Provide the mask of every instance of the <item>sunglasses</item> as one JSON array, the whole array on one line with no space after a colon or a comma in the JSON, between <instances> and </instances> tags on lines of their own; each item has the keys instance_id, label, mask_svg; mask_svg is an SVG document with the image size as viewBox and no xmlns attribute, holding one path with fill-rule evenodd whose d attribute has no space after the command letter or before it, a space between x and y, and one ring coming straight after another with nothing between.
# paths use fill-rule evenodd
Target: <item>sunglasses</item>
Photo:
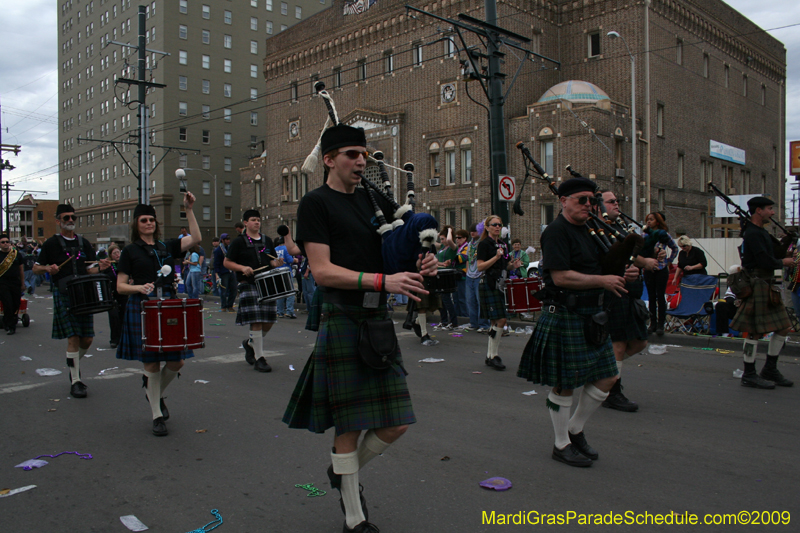
<instances>
[{"instance_id":1,"label":"sunglasses","mask_svg":"<svg viewBox=\"0 0 800 533\"><path fill-rule=\"evenodd\" d=\"M588 203L593 206L598 205L598 199L593 196L588 196L590 197L585 196L581 197L567 196L569 198L575 199L579 205L586 205L588 201Z\"/></svg>"},{"instance_id":2,"label":"sunglasses","mask_svg":"<svg viewBox=\"0 0 800 533\"><path fill-rule=\"evenodd\" d=\"M352 160L356 160L359 156L363 156L365 161L369 155L369 151L349 150L345 151L339 151L336 155L342 154L346 155L346 157Z\"/></svg>"},{"instance_id":3,"label":"sunglasses","mask_svg":"<svg viewBox=\"0 0 800 533\"><path fill-rule=\"evenodd\" d=\"M604 200L604 203L609 204L619 204L619 201L616 199L612 199L614 200Z\"/></svg>"},{"instance_id":4,"label":"sunglasses","mask_svg":"<svg viewBox=\"0 0 800 533\"><path fill-rule=\"evenodd\" d=\"M489 224L489 226L494 227L501 227L502 225L502 223L491 223L493 224Z\"/></svg>"},{"instance_id":5,"label":"sunglasses","mask_svg":"<svg viewBox=\"0 0 800 533\"><path fill-rule=\"evenodd\" d=\"M77 220L77 216L73 215L65 215L63 216L62 217L62 221L73 221Z\"/></svg>"},{"instance_id":6,"label":"sunglasses","mask_svg":"<svg viewBox=\"0 0 800 533\"><path fill-rule=\"evenodd\" d=\"M11 242L7 240L3 240L5 241L0 241L0 244L8 244Z\"/></svg>"},{"instance_id":7,"label":"sunglasses","mask_svg":"<svg viewBox=\"0 0 800 533\"><path fill-rule=\"evenodd\" d=\"M139 222L144 223L155 223L156 221L156 219L151 217L150 218L146 218L143 217L139 218Z\"/></svg>"}]
</instances>

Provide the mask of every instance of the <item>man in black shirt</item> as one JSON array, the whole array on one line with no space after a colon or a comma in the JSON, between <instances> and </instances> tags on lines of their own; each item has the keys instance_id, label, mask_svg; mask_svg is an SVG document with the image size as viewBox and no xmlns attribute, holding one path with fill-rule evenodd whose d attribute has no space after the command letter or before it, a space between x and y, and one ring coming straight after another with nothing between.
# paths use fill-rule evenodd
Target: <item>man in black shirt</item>
<instances>
[{"instance_id":1,"label":"man in black shirt","mask_svg":"<svg viewBox=\"0 0 800 533\"><path fill-rule=\"evenodd\" d=\"M80 376L80 361L91 345L94 335L92 314L76 316L69 312L69 299L66 289L66 282L76 276L97 273L110 267L110 261L106 259L99 260L99 267L86 268L95 260L95 251L89 242L74 232L76 218L74 208L68 204L61 204L57 206L56 217L60 233L48 239L44 244L33 270L37 274L49 273L53 286L53 320L52 339L67 339L67 365L70 371L71 385L70 394L75 398L86 398L86 387L82 382Z\"/></svg>"},{"instance_id":2,"label":"man in black shirt","mask_svg":"<svg viewBox=\"0 0 800 533\"><path fill-rule=\"evenodd\" d=\"M744 372L741 379L742 386L764 389L774 389L775 385L787 387L794 385L792 381L784 377L777 367L778 357L791 327L791 323L780 295L780 289L774 285L774 270L793 264L793 258L775 258L772 238L763 227L774 215L774 202L766 197L755 197L748 200L748 206L751 216L743 230L742 259L742 268L747 270L753 280L752 287L752 295L743 299L730 325L733 329L746 332L750 334L744 342ZM755 369L755 358L757 350L757 337L773 332L768 346L766 362L759 376Z\"/></svg>"},{"instance_id":3,"label":"man in black shirt","mask_svg":"<svg viewBox=\"0 0 800 533\"><path fill-rule=\"evenodd\" d=\"M556 436L551 458L571 466L588 467L600 456L587 442L583 429L586 422L607 397L618 376L611 339L603 336L598 324L603 323L604 289L618 296L626 293L625 282L638 279L639 269L631 265L624 276L602 274L599 249L585 227L591 207L595 200L596 183L586 178L572 178L562 183L558 190L562 211L542 234L541 240L546 298L536 328L523 353L517 375L535 383L553 386L546 401ZM583 388L575 413L570 417L574 389Z\"/></svg>"},{"instance_id":4,"label":"man in black shirt","mask_svg":"<svg viewBox=\"0 0 800 533\"><path fill-rule=\"evenodd\" d=\"M25 288L24 277L24 255L11 245L10 239L7 234L0 234L0 301L3 307L3 324L8 335L14 335L18 319L17 314L19 309L21 296Z\"/></svg>"},{"instance_id":5,"label":"man in black shirt","mask_svg":"<svg viewBox=\"0 0 800 533\"><path fill-rule=\"evenodd\" d=\"M230 243L226 257L223 262L224 267L236 273L240 297L236 320L236 325L250 325L249 338L242 342L245 352L245 360L260 372L270 372L271 368L263 354L263 338L277 320L277 306L275 301L259 303L259 295L254 280L254 270L278 268L283 265L283 261L276 254L272 239L260 233L261 223L260 213L254 209L249 209L242 214L246 229ZM287 236L286 245L291 253L296 252L299 256L299 250L290 237Z\"/></svg>"}]
</instances>

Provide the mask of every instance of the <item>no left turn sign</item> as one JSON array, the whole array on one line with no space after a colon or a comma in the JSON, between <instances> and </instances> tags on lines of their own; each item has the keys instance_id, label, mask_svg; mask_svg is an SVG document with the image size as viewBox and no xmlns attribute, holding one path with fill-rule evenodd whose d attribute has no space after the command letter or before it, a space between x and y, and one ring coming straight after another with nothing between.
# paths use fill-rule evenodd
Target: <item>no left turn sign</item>
<instances>
[{"instance_id":1,"label":"no left turn sign","mask_svg":"<svg viewBox=\"0 0 800 533\"><path fill-rule=\"evenodd\" d=\"M501 175L499 181L499 200L507 202L514 202L516 198L516 191L515 178L507 175Z\"/></svg>"}]
</instances>

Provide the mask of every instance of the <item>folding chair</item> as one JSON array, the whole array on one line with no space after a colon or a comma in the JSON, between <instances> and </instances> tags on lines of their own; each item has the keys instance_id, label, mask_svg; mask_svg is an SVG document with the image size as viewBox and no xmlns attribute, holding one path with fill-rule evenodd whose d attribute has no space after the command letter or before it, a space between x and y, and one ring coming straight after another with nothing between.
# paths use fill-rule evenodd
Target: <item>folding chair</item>
<instances>
[{"instance_id":1,"label":"folding chair","mask_svg":"<svg viewBox=\"0 0 800 533\"><path fill-rule=\"evenodd\" d=\"M714 276L698 274L684 276L680 284L681 301L676 308L667 311L667 318L666 331L686 334L709 333L709 316L704 307L705 303L711 301L718 288L718 278Z\"/></svg>"}]
</instances>

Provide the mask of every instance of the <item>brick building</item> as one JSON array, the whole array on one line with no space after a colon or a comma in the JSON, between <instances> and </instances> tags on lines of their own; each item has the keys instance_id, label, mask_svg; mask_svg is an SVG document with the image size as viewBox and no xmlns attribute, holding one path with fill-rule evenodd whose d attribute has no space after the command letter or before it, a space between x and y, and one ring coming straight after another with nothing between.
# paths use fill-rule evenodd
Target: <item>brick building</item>
<instances>
[{"instance_id":1,"label":"brick building","mask_svg":"<svg viewBox=\"0 0 800 533\"><path fill-rule=\"evenodd\" d=\"M618 193L624 212L632 212L631 133L631 60L626 43L636 62L638 218L653 210L664 211L673 234L686 233L696 237L722 235L716 228L733 220L713 218L713 196L705 190L709 180L730 194L766 193L783 203L786 49L775 40L721 1L570 2L546 1L497 3L497 25L532 39L526 48L560 62L560 68L539 59L522 62L521 52L504 48L506 144L508 171L521 184L525 166L514 144L523 140L537 159L559 180L567 177L566 164ZM460 39L445 22L420 14L410 17L399 0L381 0L359 15L345 15L341 0L330 9L269 40L264 61L268 125L265 155L241 170L242 208L259 207L272 234L277 223L294 221L298 202L304 192L321 184L322 168L307 176L299 171L327 116L322 100L312 94L315 80L324 80L344 123L365 127L370 148L383 151L388 163L400 167L407 161L414 162L418 207L457 227L465 227L490 213L488 121L484 96L476 82L464 79L460 60L467 59ZM523 191L523 217L511 215L511 234L536 247L541 230L558 212L554 197L540 180ZM459 12L484 20L484 3L473 0L412 3L434 15L457 19ZM404 173L389 171L395 190L404 189ZM479 45L476 38L465 31L466 46ZM626 41L607 37L612 29Z\"/></svg>"},{"instance_id":2,"label":"brick building","mask_svg":"<svg viewBox=\"0 0 800 533\"><path fill-rule=\"evenodd\" d=\"M19 201L9 206L10 222L9 235L12 240L17 241L24 237L28 240L42 242L51 236L57 233L57 228L55 216L58 200L48 200L36 199L30 194L26 194Z\"/></svg>"}]
</instances>

